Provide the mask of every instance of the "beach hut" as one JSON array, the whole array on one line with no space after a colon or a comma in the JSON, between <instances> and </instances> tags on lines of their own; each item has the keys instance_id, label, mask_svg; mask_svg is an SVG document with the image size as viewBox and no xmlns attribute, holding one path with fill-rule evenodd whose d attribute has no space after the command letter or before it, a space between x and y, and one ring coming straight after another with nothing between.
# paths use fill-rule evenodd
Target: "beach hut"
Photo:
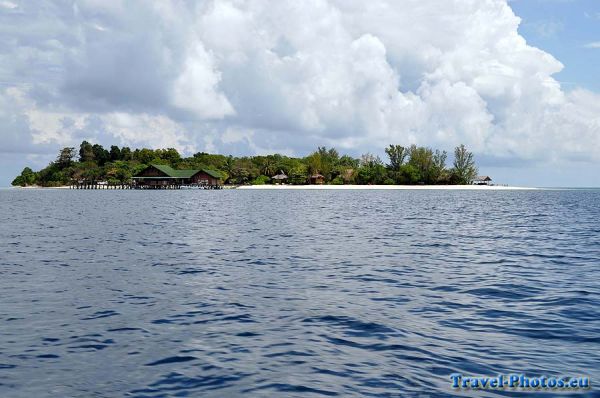
<instances>
[{"instance_id":1,"label":"beach hut","mask_svg":"<svg viewBox=\"0 0 600 398\"><path fill-rule=\"evenodd\" d=\"M310 177L310 183L313 184L320 185L324 184L324 176L318 173L311 176Z\"/></svg>"},{"instance_id":2,"label":"beach hut","mask_svg":"<svg viewBox=\"0 0 600 398\"><path fill-rule=\"evenodd\" d=\"M272 178L276 184L283 184L287 182L288 178L288 176L281 170L280 169L280 173L272 177Z\"/></svg>"},{"instance_id":3,"label":"beach hut","mask_svg":"<svg viewBox=\"0 0 600 398\"><path fill-rule=\"evenodd\" d=\"M491 177L487 176L477 176L472 182L473 185L491 185L491 181L492 181Z\"/></svg>"}]
</instances>

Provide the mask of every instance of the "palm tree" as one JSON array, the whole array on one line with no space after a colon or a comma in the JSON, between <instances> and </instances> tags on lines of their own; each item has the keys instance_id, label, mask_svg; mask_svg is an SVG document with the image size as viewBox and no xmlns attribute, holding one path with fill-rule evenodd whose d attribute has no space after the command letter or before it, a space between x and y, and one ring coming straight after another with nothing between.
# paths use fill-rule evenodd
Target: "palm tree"
<instances>
[{"instance_id":1,"label":"palm tree","mask_svg":"<svg viewBox=\"0 0 600 398\"><path fill-rule=\"evenodd\" d=\"M233 174L235 167L235 160L233 156L229 155L226 159L224 163L224 168L227 173L227 174L231 176Z\"/></svg>"},{"instance_id":2,"label":"palm tree","mask_svg":"<svg viewBox=\"0 0 600 398\"><path fill-rule=\"evenodd\" d=\"M312 175L317 174L322 172L323 164L322 160L322 156L317 152L315 152L307 157L306 160L306 164L308 169L309 175Z\"/></svg>"},{"instance_id":3,"label":"palm tree","mask_svg":"<svg viewBox=\"0 0 600 398\"><path fill-rule=\"evenodd\" d=\"M269 157L265 157L262 163L261 168L261 174L265 175L270 176L274 175L277 171L275 162Z\"/></svg>"}]
</instances>

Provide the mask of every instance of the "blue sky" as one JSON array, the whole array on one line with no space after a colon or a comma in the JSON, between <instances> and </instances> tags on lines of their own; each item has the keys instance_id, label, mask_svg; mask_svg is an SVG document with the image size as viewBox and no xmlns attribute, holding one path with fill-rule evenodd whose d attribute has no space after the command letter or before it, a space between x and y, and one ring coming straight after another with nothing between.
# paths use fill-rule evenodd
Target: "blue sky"
<instances>
[{"instance_id":1,"label":"blue sky","mask_svg":"<svg viewBox=\"0 0 600 398\"><path fill-rule=\"evenodd\" d=\"M137 0L123 1L0 0L0 186L6 186L26 165L38 170L53 160L61 147L79 145L82 140L108 145L159 148L174 147L187 156L199 151L239 155L278 153L304 157L318 146L334 147L355 157L368 152L385 157L384 148L391 144L430 146L450 152L461 143L474 152L482 174L490 174L496 183L541 186L600 186L600 83L597 70L600 63L600 2L589 0L306 0L209 0L185 2Z\"/></svg>"},{"instance_id":2,"label":"blue sky","mask_svg":"<svg viewBox=\"0 0 600 398\"><path fill-rule=\"evenodd\" d=\"M510 4L517 15L523 19L519 31L529 43L546 51L553 55L565 65L564 70L555 76L566 89L581 86L600 93L600 79L598 73L600 62L600 1L594 0L513 0ZM598 43L598 48L585 47L591 43Z\"/></svg>"}]
</instances>

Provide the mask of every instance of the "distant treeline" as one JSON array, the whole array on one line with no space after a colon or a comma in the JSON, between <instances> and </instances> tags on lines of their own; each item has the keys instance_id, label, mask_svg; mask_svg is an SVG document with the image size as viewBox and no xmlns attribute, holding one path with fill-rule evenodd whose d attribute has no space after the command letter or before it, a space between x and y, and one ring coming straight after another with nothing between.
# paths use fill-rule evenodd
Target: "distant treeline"
<instances>
[{"instance_id":1,"label":"distant treeline","mask_svg":"<svg viewBox=\"0 0 600 398\"><path fill-rule=\"evenodd\" d=\"M221 173L226 184L268 184L273 182L272 177L281 172L287 175L289 184L306 184L312 175L322 175L326 184L468 184L475 178L477 171L472 153L462 145L455 148L452 168L446 166L447 153L427 147L392 145L385 149L388 159L387 163L372 154L364 154L359 159L346 155L340 155L336 149L320 147L314 152L303 158L290 157L278 154L262 156L238 157L199 152L190 157L183 157L173 148L152 150L146 148L132 150L128 147L111 146L109 151L100 145L82 141L78 151L72 147L63 148L56 159L45 168L36 172L27 167L11 183L16 186L56 186L67 185L75 181L86 181L91 182L106 181L112 184L128 183L132 177L150 164L165 164L177 169L211 169Z\"/></svg>"}]
</instances>

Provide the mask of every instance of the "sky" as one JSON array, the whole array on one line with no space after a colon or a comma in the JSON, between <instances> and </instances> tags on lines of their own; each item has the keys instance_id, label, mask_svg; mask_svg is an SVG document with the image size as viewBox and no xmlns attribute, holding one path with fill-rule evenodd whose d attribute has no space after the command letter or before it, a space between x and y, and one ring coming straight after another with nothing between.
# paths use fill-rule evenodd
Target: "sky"
<instances>
[{"instance_id":1,"label":"sky","mask_svg":"<svg viewBox=\"0 0 600 398\"><path fill-rule=\"evenodd\" d=\"M78 145L83 139L104 145L159 148L174 147L187 156L199 151L239 155L278 153L304 157L318 146L334 147L355 157L368 152L383 156L387 144L418 144L451 151L461 143L474 152L481 174L491 175L496 183L529 186L600 186L600 3L596 0L284 0L126 1L34 1L0 0L0 186L6 186L26 165L39 170L53 160L61 147Z\"/></svg>"}]
</instances>

